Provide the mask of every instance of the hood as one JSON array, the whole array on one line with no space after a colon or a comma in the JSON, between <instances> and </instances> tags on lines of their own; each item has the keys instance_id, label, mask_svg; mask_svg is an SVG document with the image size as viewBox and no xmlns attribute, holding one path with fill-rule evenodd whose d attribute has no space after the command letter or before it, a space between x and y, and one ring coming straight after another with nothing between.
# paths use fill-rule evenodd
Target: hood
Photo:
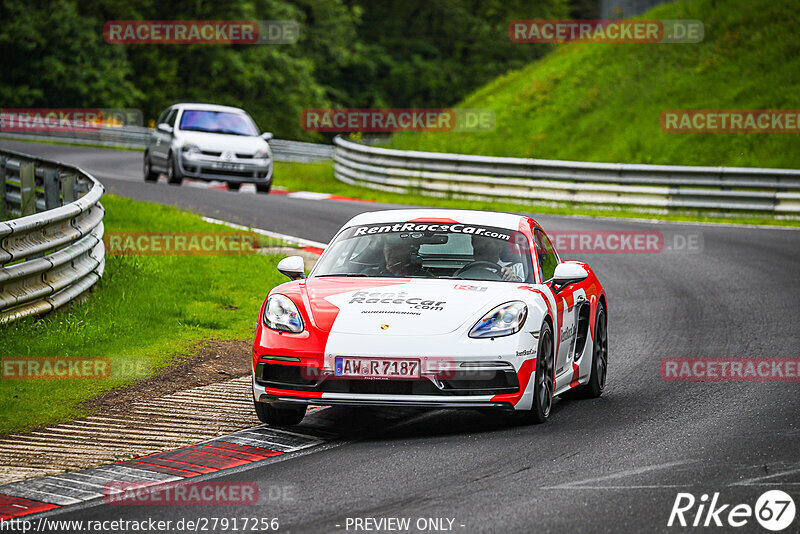
<instances>
[{"instance_id":1,"label":"hood","mask_svg":"<svg viewBox=\"0 0 800 534\"><path fill-rule=\"evenodd\" d=\"M317 328L335 333L360 334L372 335L378 333L389 335L435 335L453 332L470 320L477 320L495 305L512 299L516 285L502 282L491 282L419 279L378 279L320 277L305 280L304 303Z\"/></svg>"},{"instance_id":2,"label":"hood","mask_svg":"<svg viewBox=\"0 0 800 534\"><path fill-rule=\"evenodd\" d=\"M259 149L263 149L267 147L267 142L259 136L241 136L201 132L179 131L179 142L182 144L193 144L198 146L202 150L223 151L228 151L244 153L253 153Z\"/></svg>"}]
</instances>

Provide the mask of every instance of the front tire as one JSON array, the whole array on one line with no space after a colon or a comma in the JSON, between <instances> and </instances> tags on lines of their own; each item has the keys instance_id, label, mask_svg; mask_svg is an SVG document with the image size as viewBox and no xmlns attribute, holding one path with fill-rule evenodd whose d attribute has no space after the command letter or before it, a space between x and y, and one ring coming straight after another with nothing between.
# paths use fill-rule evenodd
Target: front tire
<instances>
[{"instance_id":1,"label":"front tire","mask_svg":"<svg viewBox=\"0 0 800 534\"><path fill-rule=\"evenodd\" d=\"M159 174L153 171L149 156L150 155L146 153L144 157L143 167L143 171L144 177L145 182L155 182L158 180Z\"/></svg>"},{"instance_id":2,"label":"front tire","mask_svg":"<svg viewBox=\"0 0 800 534\"><path fill-rule=\"evenodd\" d=\"M177 167L177 163L175 162L173 154L169 153L167 160L167 180L169 184L174 185L181 185L182 181L182 177Z\"/></svg>"},{"instance_id":3,"label":"front tire","mask_svg":"<svg viewBox=\"0 0 800 534\"><path fill-rule=\"evenodd\" d=\"M237 182L227 182L227 189L231 191L239 191L240 189L241 183Z\"/></svg>"},{"instance_id":4,"label":"front tire","mask_svg":"<svg viewBox=\"0 0 800 534\"><path fill-rule=\"evenodd\" d=\"M541 327L538 346L534 379L533 403L531 409L522 413L518 416L523 424L541 424L547 420L552 406L554 382L554 347L552 331L549 323L545 322Z\"/></svg>"},{"instance_id":5,"label":"front tire","mask_svg":"<svg viewBox=\"0 0 800 534\"><path fill-rule=\"evenodd\" d=\"M306 412L306 407L302 406L296 407L292 406L288 407L277 407L270 404L259 402L254 400L255 411L260 421L263 423L274 426L290 426L298 424L302 421Z\"/></svg>"},{"instance_id":6,"label":"front tire","mask_svg":"<svg viewBox=\"0 0 800 534\"><path fill-rule=\"evenodd\" d=\"M271 182L265 183L258 183L257 181L256 186L256 190L258 193L262 193L267 194L270 192L271 188Z\"/></svg>"},{"instance_id":7,"label":"front tire","mask_svg":"<svg viewBox=\"0 0 800 534\"><path fill-rule=\"evenodd\" d=\"M604 308L602 303L598 303L593 340L592 367L590 378L587 384L576 388L576 393L579 397L586 398L596 398L601 396L605 387L607 372L608 353L607 322Z\"/></svg>"}]
</instances>

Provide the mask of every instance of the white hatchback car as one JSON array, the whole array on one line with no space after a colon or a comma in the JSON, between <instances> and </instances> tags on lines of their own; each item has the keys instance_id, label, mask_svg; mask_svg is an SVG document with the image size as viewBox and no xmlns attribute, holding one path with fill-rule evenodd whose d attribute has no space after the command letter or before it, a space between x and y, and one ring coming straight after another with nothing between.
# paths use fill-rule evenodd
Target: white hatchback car
<instances>
[{"instance_id":1,"label":"white hatchback car","mask_svg":"<svg viewBox=\"0 0 800 534\"><path fill-rule=\"evenodd\" d=\"M272 137L272 133L266 132L260 134L255 122L243 109L219 105L182 103L171 106L162 113L148 141L144 156L144 177L146 181L155 182L161 172L166 173L169 184L180 185L183 178L226 181L229 189L238 190L242 183L254 183L258 192L268 193L272 185L273 162L272 153L268 142Z\"/></svg>"}]
</instances>

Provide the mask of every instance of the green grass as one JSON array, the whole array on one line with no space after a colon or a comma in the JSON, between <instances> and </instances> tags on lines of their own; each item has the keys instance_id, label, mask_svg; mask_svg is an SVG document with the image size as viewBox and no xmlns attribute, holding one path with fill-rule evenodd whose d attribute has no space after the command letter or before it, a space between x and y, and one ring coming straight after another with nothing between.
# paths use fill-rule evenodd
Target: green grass
<instances>
[{"instance_id":1,"label":"green grass","mask_svg":"<svg viewBox=\"0 0 800 534\"><path fill-rule=\"evenodd\" d=\"M521 70L500 77L472 94L458 106L468 108L488 108L496 111L497 129L491 132L397 134L392 141L392 148L460 153L601 162L689 165L800 168L800 135L796 133L664 133L659 122L661 111L673 109L800 109L800 33L796 29L797 9L796 0L685 0L660 6L641 16L645 19L700 19L705 25L705 41L695 44L643 44L573 43L559 46L553 53Z\"/></svg>"},{"instance_id":2,"label":"green grass","mask_svg":"<svg viewBox=\"0 0 800 534\"><path fill-rule=\"evenodd\" d=\"M26 319L0 327L0 357L51 356L111 357L113 366L120 362L144 364L155 371L170 364L177 355L191 353L203 341L214 339L247 339L251 337L260 305L270 288L286 279L274 269L278 257L259 255L175 255L125 256L107 255L105 273L100 283L83 303L51 314L40 320ZM20 431L81 416L81 403L103 392L128 383L122 379L108 380L0 380L0 434ZM134 201L108 195L103 198L106 232L131 231L231 231L227 227L203 222L199 216L161 205Z\"/></svg>"},{"instance_id":3,"label":"green grass","mask_svg":"<svg viewBox=\"0 0 800 534\"><path fill-rule=\"evenodd\" d=\"M667 221L686 221L716 223L787 226L795 227L800 226L800 219L780 219L758 213L740 214L735 215L703 212L681 211L672 211L668 213L635 211L631 209L617 208L602 209L592 205L574 206L547 205L539 203L516 203L500 201L483 201L425 196L413 191L406 194L391 193L342 183L334 178L332 163L316 163L312 164L275 162L275 184L293 191L306 191L321 192L384 203L451 208L538 214L577 215L592 217L655 219Z\"/></svg>"}]
</instances>

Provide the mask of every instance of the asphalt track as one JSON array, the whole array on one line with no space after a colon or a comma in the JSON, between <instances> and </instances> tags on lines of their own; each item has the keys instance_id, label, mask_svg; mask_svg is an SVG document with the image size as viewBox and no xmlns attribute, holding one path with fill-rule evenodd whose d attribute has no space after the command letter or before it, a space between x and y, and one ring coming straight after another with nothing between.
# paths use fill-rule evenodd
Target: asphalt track
<instances>
[{"instance_id":1,"label":"asphalt track","mask_svg":"<svg viewBox=\"0 0 800 534\"><path fill-rule=\"evenodd\" d=\"M300 455L224 473L217 480L258 482L263 496L275 488L288 488L281 498L263 499L254 507L96 506L66 509L50 516L55 519L163 519L213 517L277 517L281 532L346 532L347 518L395 517L451 519L453 532L658 532L700 529L666 528L677 493L720 494L720 504L753 504L764 491L781 488L800 505L800 382L674 382L661 379L658 363L666 357L797 357L800 345L800 231L580 218L535 216L546 230L659 230L671 244L675 235L698 235L702 244L696 252L666 251L656 254L594 254L575 257L590 262L608 291L610 352L607 390L601 398L589 401L557 400L547 424L527 427L514 426L492 414L447 410L413 412L398 420L376 414L365 432ZM140 152L1 141L0 146L82 166L102 181L110 194L184 207L212 217L324 242L353 214L385 206L366 202L323 201L143 183ZM329 424L346 424L364 417L364 410L327 409ZM736 532L765 532L753 518ZM800 518L784 532L800 532ZM730 531L729 526L709 530Z\"/></svg>"}]
</instances>

